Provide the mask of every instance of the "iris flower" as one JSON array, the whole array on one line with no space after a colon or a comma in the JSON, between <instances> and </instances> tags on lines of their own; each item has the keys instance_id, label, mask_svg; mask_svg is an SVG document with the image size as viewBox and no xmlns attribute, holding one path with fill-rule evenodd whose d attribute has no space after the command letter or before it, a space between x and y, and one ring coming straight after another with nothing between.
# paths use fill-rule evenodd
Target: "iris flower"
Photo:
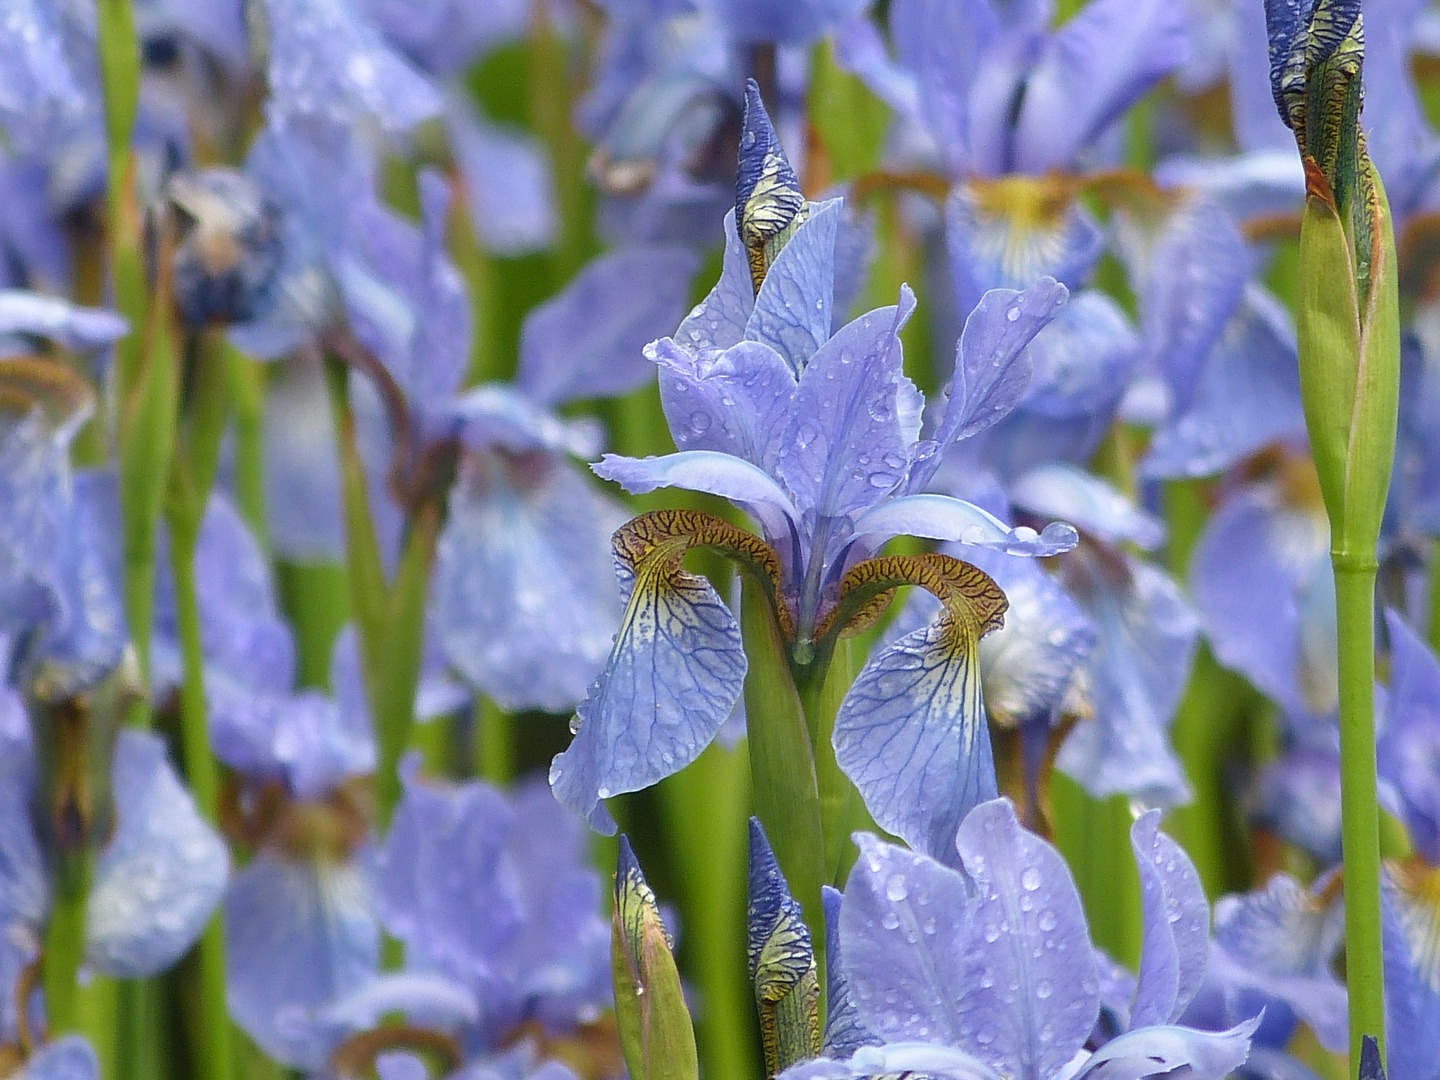
<instances>
[{"instance_id":1,"label":"iris flower","mask_svg":"<svg viewBox=\"0 0 1440 1080\"><path fill-rule=\"evenodd\" d=\"M1158 830L1159 811L1151 811L1132 826L1131 838L1143 886L1145 938L1127 1030L1097 1046L1092 1041L1101 1004L1101 980L1076 886L1058 851L1020 827L1009 801L995 799L974 808L957 831L955 868L859 833L861 853L840 905L838 938L849 990L846 1006L872 1038L844 1060L816 1060L785 1071L784 1080L828 1080L911 1070L949 1080L1076 1077L1142 1077L1186 1066L1200 1076L1218 1080L1244 1061L1259 1018L1248 1019L1224 1031L1201 1031L1175 1022L1201 984L1206 962L1208 911L1195 869L1178 845Z\"/></svg>"},{"instance_id":2,"label":"iris flower","mask_svg":"<svg viewBox=\"0 0 1440 1080\"><path fill-rule=\"evenodd\" d=\"M696 544L717 546L758 572L798 663L826 662L836 637L876 595L894 587L896 567L863 564L889 537L905 534L967 542L1019 553L1049 555L1074 545L1074 531L1062 524L1014 530L981 508L957 499L922 493L947 447L1000 420L1024 391L1029 373L1023 348L1060 307L1066 290L1048 278L1022 293L1003 289L989 293L967 321L952 388L936 423L922 432L923 397L903 373L899 334L915 307L914 295L903 286L898 305L869 312L830 334L838 201L806 204L753 85L749 89L735 212L727 218L724 265L719 283L676 331L647 350L660 370L662 402L680 452L641 460L608 454L595 471L638 494L670 485L720 495L746 510L760 525L759 537L702 514L660 512L638 519L616 535L617 560L629 605L605 669L580 711L576 741L551 766L556 796L605 833L615 830L602 799L651 784L689 764L712 739L740 696L746 664L737 621L710 586L678 566L685 549ZM994 623L996 592L983 574L958 571L929 583L954 602L962 630L936 637L935 672L953 687L974 654L964 644ZM918 709L935 688L924 682L909 689ZM975 622L966 597L973 593L987 613Z\"/></svg>"}]
</instances>

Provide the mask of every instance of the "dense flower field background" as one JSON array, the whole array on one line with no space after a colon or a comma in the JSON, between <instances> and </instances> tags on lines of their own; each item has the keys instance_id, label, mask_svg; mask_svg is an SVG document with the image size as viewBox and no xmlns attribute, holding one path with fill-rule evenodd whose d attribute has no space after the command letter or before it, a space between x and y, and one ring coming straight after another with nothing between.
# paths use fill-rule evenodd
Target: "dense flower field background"
<instances>
[{"instance_id":1,"label":"dense flower field background","mask_svg":"<svg viewBox=\"0 0 1440 1080\"><path fill-rule=\"evenodd\" d=\"M1405 0L2 0L0 45L0 1077L33 1080L809 1078L1337 1080L1440 1079L1440 133L1440 7Z\"/></svg>"}]
</instances>

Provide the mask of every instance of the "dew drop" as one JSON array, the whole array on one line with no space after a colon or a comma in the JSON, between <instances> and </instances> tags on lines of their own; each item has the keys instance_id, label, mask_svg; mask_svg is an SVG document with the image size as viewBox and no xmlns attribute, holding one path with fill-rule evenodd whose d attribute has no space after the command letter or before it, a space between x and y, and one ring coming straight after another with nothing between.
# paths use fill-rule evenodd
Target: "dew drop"
<instances>
[{"instance_id":1,"label":"dew drop","mask_svg":"<svg viewBox=\"0 0 1440 1080\"><path fill-rule=\"evenodd\" d=\"M887 930L894 930L899 928L899 917L892 912L886 912L881 921L882 926Z\"/></svg>"},{"instance_id":2,"label":"dew drop","mask_svg":"<svg viewBox=\"0 0 1440 1080\"><path fill-rule=\"evenodd\" d=\"M1035 891L1039 889L1041 884L1041 874L1034 866L1025 868L1021 875L1020 881L1023 888L1027 891Z\"/></svg>"},{"instance_id":3,"label":"dew drop","mask_svg":"<svg viewBox=\"0 0 1440 1080\"><path fill-rule=\"evenodd\" d=\"M893 902L899 902L905 900L908 895L908 886L902 875L894 875L886 882L886 897Z\"/></svg>"}]
</instances>

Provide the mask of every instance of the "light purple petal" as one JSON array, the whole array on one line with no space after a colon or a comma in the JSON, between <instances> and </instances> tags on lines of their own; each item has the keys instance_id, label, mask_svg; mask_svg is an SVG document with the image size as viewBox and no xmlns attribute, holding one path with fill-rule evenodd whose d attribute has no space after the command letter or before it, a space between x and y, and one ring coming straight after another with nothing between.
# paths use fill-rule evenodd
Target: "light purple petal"
<instances>
[{"instance_id":1,"label":"light purple petal","mask_svg":"<svg viewBox=\"0 0 1440 1080\"><path fill-rule=\"evenodd\" d=\"M1105 234L1096 220L1080 202L1072 202L1057 213L1039 216L982 200L977 187L963 181L953 188L945 204L945 238L960 311L972 310L990 289L1027 289L1049 276L1074 291L1085 284L1105 247Z\"/></svg>"},{"instance_id":2,"label":"light purple petal","mask_svg":"<svg viewBox=\"0 0 1440 1080\"><path fill-rule=\"evenodd\" d=\"M1348 1038L1346 992L1330 970L1343 936L1343 917L1338 905L1330 905L1286 875L1276 874L1265 887L1242 896L1227 896L1218 901L1214 910L1214 944L1210 965L1213 976L1231 995L1247 990L1285 1002L1310 1025L1323 1046L1342 1051Z\"/></svg>"},{"instance_id":3,"label":"light purple petal","mask_svg":"<svg viewBox=\"0 0 1440 1080\"><path fill-rule=\"evenodd\" d=\"M781 443L797 385L795 376L784 359L770 347L759 342L743 341L720 353L697 356L667 338L646 347L646 355L658 366L661 398L675 443L681 451L702 450L716 451L738 457L774 475Z\"/></svg>"},{"instance_id":4,"label":"light purple petal","mask_svg":"<svg viewBox=\"0 0 1440 1080\"><path fill-rule=\"evenodd\" d=\"M991 4L964 0L897 0L890 8L889 27L901 65L913 74L918 84L920 105L926 125L954 174L964 173L973 165L968 151L972 143L970 98L972 81L1000 28Z\"/></svg>"},{"instance_id":5,"label":"light purple petal","mask_svg":"<svg viewBox=\"0 0 1440 1080\"><path fill-rule=\"evenodd\" d=\"M1335 746L1292 745L1257 773L1250 787L1253 802L1247 814L1253 823L1266 827L1313 856L1322 865L1334 865L1342 860L1341 776L1337 737ZM1385 777L1387 783L1395 783L1391 773Z\"/></svg>"},{"instance_id":6,"label":"light purple petal","mask_svg":"<svg viewBox=\"0 0 1440 1080\"><path fill-rule=\"evenodd\" d=\"M1128 1032L1107 1043L1088 1060L1075 1080L1141 1080L1145 1077L1162 1075L1183 1067L1203 1080L1222 1080L1246 1061L1251 1039L1261 1021L1258 1016L1226 1031L1212 1032L1177 1026L1150 1026Z\"/></svg>"},{"instance_id":7,"label":"light purple petal","mask_svg":"<svg viewBox=\"0 0 1440 1080\"><path fill-rule=\"evenodd\" d=\"M375 861L376 903L386 929L406 943L412 965L433 966L468 985L490 976L500 949L516 932L524 916L512 865L502 858L513 815L501 793L481 781L444 789L425 784L417 778L418 762L412 754L402 767L405 791L391 829Z\"/></svg>"},{"instance_id":8,"label":"light purple petal","mask_svg":"<svg viewBox=\"0 0 1440 1080\"><path fill-rule=\"evenodd\" d=\"M49 338L70 349L81 350L96 349L112 343L129 332L129 324L121 317L106 310L78 306L60 298L16 289L0 289L0 339L22 334ZM17 355L31 351L22 347L0 347L0 355Z\"/></svg>"},{"instance_id":9,"label":"light purple petal","mask_svg":"<svg viewBox=\"0 0 1440 1080\"><path fill-rule=\"evenodd\" d=\"M264 851L234 877L224 901L229 1010L234 1019L259 1046L282 1063L311 1070L323 1067L333 1046L325 1037L324 1013L330 1005L365 986L378 972L379 933L358 868L347 862L295 862Z\"/></svg>"},{"instance_id":10,"label":"light purple petal","mask_svg":"<svg viewBox=\"0 0 1440 1080\"><path fill-rule=\"evenodd\" d=\"M34 756L28 744L17 741L0 742L0 927L13 929L18 936L22 928L28 926L38 933L50 908L52 890L48 865L35 833L31 808L36 782ZM8 995L0 1009L0 1021L11 1018L14 1005L13 995Z\"/></svg>"},{"instance_id":11,"label":"light purple petal","mask_svg":"<svg viewBox=\"0 0 1440 1080\"><path fill-rule=\"evenodd\" d=\"M827 1005L822 1050L824 1056L834 1059L845 1059L861 1046L878 1044L881 1040L864 1026L851 995L849 972L842 955L840 918L845 897L837 890L825 884L821 891L825 920L826 994Z\"/></svg>"},{"instance_id":12,"label":"light purple petal","mask_svg":"<svg viewBox=\"0 0 1440 1080\"><path fill-rule=\"evenodd\" d=\"M1232 4L1235 22L1232 33L1229 78L1232 121L1238 143L1244 151L1282 151L1300 165L1293 134L1282 121L1277 111L1270 76L1269 40L1264 4Z\"/></svg>"},{"instance_id":13,"label":"light purple petal","mask_svg":"<svg viewBox=\"0 0 1440 1080\"><path fill-rule=\"evenodd\" d=\"M914 632L883 649L866 664L844 698L835 721L833 739L838 765L855 784L876 823L914 848L946 864L955 864L954 837L958 826L973 807L998 795L988 724L982 701L978 643L957 629L936 623Z\"/></svg>"},{"instance_id":14,"label":"light purple petal","mask_svg":"<svg viewBox=\"0 0 1440 1080\"><path fill-rule=\"evenodd\" d=\"M1385 614L1391 649L1391 690L1385 711L1386 721L1377 750L1381 776L1398 788L1412 845L1430 862L1440 861L1440 666L1434 654L1395 610L1389 608Z\"/></svg>"},{"instance_id":15,"label":"light purple petal","mask_svg":"<svg viewBox=\"0 0 1440 1080\"><path fill-rule=\"evenodd\" d=\"M799 520L800 514L786 493L771 477L754 465L730 455L711 451L684 451L675 454L637 459L609 454L591 468L601 477L615 481L632 494L644 494L662 487L677 487L710 493L735 502L758 518L771 536L788 536L788 522Z\"/></svg>"},{"instance_id":16,"label":"light purple petal","mask_svg":"<svg viewBox=\"0 0 1440 1080\"><path fill-rule=\"evenodd\" d=\"M1085 6L1055 33L1027 79L1015 131L1015 166L1018 171L1037 173L1070 166L1080 151L1095 139L1157 81L1183 61L1187 51L1185 9L1167 0L1097 0Z\"/></svg>"},{"instance_id":17,"label":"light purple petal","mask_svg":"<svg viewBox=\"0 0 1440 1080\"><path fill-rule=\"evenodd\" d=\"M1000 799L978 806L960 827L956 843L975 895L969 945L956 972L958 983L968 991L957 1007L964 1021L957 1044L1003 1072L1029 1076L1053 1076L1065 1066L1090 1036L1099 1010L1099 982L1080 899L1065 861L1051 845L1022 829L1008 800Z\"/></svg>"},{"instance_id":18,"label":"light purple petal","mask_svg":"<svg viewBox=\"0 0 1440 1080\"><path fill-rule=\"evenodd\" d=\"M954 377L948 389L945 410L934 435L935 446L927 467L923 466L911 477L911 491L923 487L944 453L954 443L984 431L1007 415L1028 391L1034 369L1025 347L1055 316L1069 297L1066 288L1051 278L1043 278L1020 293L1005 288L988 290L968 317L958 345Z\"/></svg>"},{"instance_id":19,"label":"light purple petal","mask_svg":"<svg viewBox=\"0 0 1440 1080\"><path fill-rule=\"evenodd\" d=\"M631 391L649 379L652 370L643 353L645 344L670 331L682 317L696 263L695 255L679 249L636 247L609 252L590 262L561 292L529 313L521 330L518 389L536 402L552 407L578 398L611 396Z\"/></svg>"},{"instance_id":20,"label":"light purple petal","mask_svg":"<svg viewBox=\"0 0 1440 1080\"><path fill-rule=\"evenodd\" d=\"M1171 837L1159 831L1160 811L1152 809L1135 821L1130 830L1131 844L1141 879L1144 931L1138 984L1130 1022L1133 1028L1173 1023L1180 1015L1203 983L1208 952L1209 907L1200 877L1188 855Z\"/></svg>"},{"instance_id":21,"label":"light purple petal","mask_svg":"<svg viewBox=\"0 0 1440 1080\"><path fill-rule=\"evenodd\" d=\"M745 251L738 237L733 208L724 217L725 245L721 277L703 301L692 310L675 331L674 338L683 348L694 351L711 348L727 349L745 338L747 325L756 303Z\"/></svg>"},{"instance_id":22,"label":"light purple petal","mask_svg":"<svg viewBox=\"0 0 1440 1080\"><path fill-rule=\"evenodd\" d=\"M1192 559L1191 588L1211 646L1221 664L1238 671L1290 713L1324 715L1335 709L1336 689L1333 657L1309 649L1307 625L1324 607L1306 601L1307 593L1332 589L1328 552L1328 524L1320 509L1286 506L1279 491L1270 486L1239 491L1213 514L1199 540ZM1333 612L1333 592L1328 605Z\"/></svg>"},{"instance_id":23,"label":"light purple petal","mask_svg":"<svg viewBox=\"0 0 1440 1080\"><path fill-rule=\"evenodd\" d=\"M1143 335L1149 362L1166 376L1179 410L1188 411L1202 365L1242 301L1253 261L1233 220L1215 204L1203 198L1190 198L1173 211L1157 235L1145 235L1138 227L1125 246L1133 277L1138 280Z\"/></svg>"},{"instance_id":24,"label":"light purple petal","mask_svg":"<svg viewBox=\"0 0 1440 1080\"><path fill-rule=\"evenodd\" d=\"M1056 462L1031 470L1010 485L1009 494L1014 505L1039 516L1060 518L1093 536L1112 544L1128 542L1148 551L1163 542L1165 534L1164 524L1129 500L1110 484L1076 466Z\"/></svg>"},{"instance_id":25,"label":"light purple petal","mask_svg":"<svg viewBox=\"0 0 1440 1080\"><path fill-rule=\"evenodd\" d=\"M1198 636L1198 620L1171 578L1153 565L1122 556L1126 570L1119 582L1105 565L1073 558L1066 568L1065 585L1097 626L1099 636L1087 669L1095 718L1081 721L1062 745L1056 764L1098 799L1122 792L1160 806L1180 804L1190 798L1190 788L1168 739L1168 729L1188 681Z\"/></svg>"},{"instance_id":26,"label":"light purple petal","mask_svg":"<svg viewBox=\"0 0 1440 1080\"><path fill-rule=\"evenodd\" d=\"M961 1045L964 1019L959 1003L974 989L961 978L960 959L967 945L972 916L969 891L962 875L928 857L880 841L867 833L854 834L861 853L848 881L839 920L841 944L857 1019L869 1030L889 1041L912 1039Z\"/></svg>"},{"instance_id":27,"label":"light purple petal","mask_svg":"<svg viewBox=\"0 0 1440 1080\"><path fill-rule=\"evenodd\" d=\"M835 269L835 247L843 203L837 199L820 204L810 204L809 214L769 267L745 326L744 338L769 344L789 362L797 377L830 337Z\"/></svg>"},{"instance_id":28,"label":"light purple petal","mask_svg":"<svg viewBox=\"0 0 1440 1080\"><path fill-rule=\"evenodd\" d=\"M156 735L127 729L121 733L116 749L113 781L116 800L116 831L97 862L95 880L86 908L86 961L99 972L129 978L150 976L171 966L196 941L224 892L230 864L224 842L198 814L192 799L167 761L165 745Z\"/></svg>"},{"instance_id":29,"label":"light purple petal","mask_svg":"<svg viewBox=\"0 0 1440 1080\"><path fill-rule=\"evenodd\" d=\"M101 1074L97 1057L89 1042L80 1036L70 1035L58 1039L39 1048L26 1064L19 1076L22 1080L98 1080Z\"/></svg>"},{"instance_id":30,"label":"light purple petal","mask_svg":"<svg viewBox=\"0 0 1440 1080\"><path fill-rule=\"evenodd\" d=\"M879 1046L859 1048L847 1061L816 1060L795 1065L780 1074L777 1080L873 1080L877 1077L933 1077L937 1080L1000 1080L1001 1074L985 1063L960 1050L924 1043L900 1042Z\"/></svg>"},{"instance_id":31,"label":"light purple petal","mask_svg":"<svg viewBox=\"0 0 1440 1080\"><path fill-rule=\"evenodd\" d=\"M534 449L584 458L593 457L603 445L603 433L594 422L586 419L565 419L536 404L508 383L487 383L467 390L451 403L449 411L458 428L458 437L467 448L483 452L497 446L514 454L524 454Z\"/></svg>"},{"instance_id":32,"label":"light purple petal","mask_svg":"<svg viewBox=\"0 0 1440 1080\"><path fill-rule=\"evenodd\" d=\"M478 240L486 250L501 256L517 256L545 249L553 243L558 219L550 170L539 142L528 134L491 125L463 98L452 94L444 114L457 166L464 182L471 223Z\"/></svg>"},{"instance_id":33,"label":"light purple petal","mask_svg":"<svg viewBox=\"0 0 1440 1080\"><path fill-rule=\"evenodd\" d=\"M1272 443L1303 439L1305 427L1300 397L1298 353L1293 324L1281 304L1258 287L1250 285L1240 309L1233 315L1200 372L1188 411L1167 421L1154 435L1139 468L1143 475L1157 477L1203 476L1218 473Z\"/></svg>"},{"instance_id":34,"label":"light purple petal","mask_svg":"<svg viewBox=\"0 0 1440 1080\"><path fill-rule=\"evenodd\" d=\"M824 345L800 376L789 426L780 449L778 470L803 510L813 509L821 518L836 518L873 505L905 482L910 451L919 433L919 410L910 410L917 393L903 371L902 348L898 335L914 310L915 300L908 287L902 286L899 306L876 309L850 323Z\"/></svg>"},{"instance_id":35,"label":"light purple petal","mask_svg":"<svg viewBox=\"0 0 1440 1080\"><path fill-rule=\"evenodd\" d=\"M643 789L694 761L726 721L740 695L747 664L737 621L706 579L687 574L667 580L651 573L634 580L629 604L604 671L578 711L578 728L572 745L552 761L549 778L558 800L584 816L595 830L612 835L616 827L602 802L613 795Z\"/></svg>"},{"instance_id":36,"label":"light purple petal","mask_svg":"<svg viewBox=\"0 0 1440 1080\"><path fill-rule=\"evenodd\" d=\"M1026 526L1012 527L974 504L943 495L920 494L889 500L859 516L854 523L853 534L888 538L900 535L951 541L1017 555L1048 556L1071 550L1078 541L1073 527L1063 523L1051 523L1040 533Z\"/></svg>"},{"instance_id":37,"label":"light purple petal","mask_svg":"<svg viewBox=\"0 0 1440 1080\"><path fill-rule=\"evenodd\" d=\"M1274 119L1286 141L1282 148L1267 150L1253 150L1236 156L1210 157L1175 156L1160 162L1153 172L1155 182L1163 188L1189 188L1218 204L1235 219L1241 221L1270 214L1297 213L1303 204L1305 183L1303 169L1293 136L1279 121L1262 67L1265 99L1270 117Z\"/></svg>"},{"instance_id":38,"label":"light purple petal","mask_svg":"<svg viewBox=\"0 0 1440 1080\"><path fill-rule=\"evenodd\" d=\"M986 635L980 642L981 675L986 711L992 720L1006 727L1048 722L1070 692L1077 673L1095 643L1096 629L1054 578L1031 559L983 550L958 553L993 577L1009 600L1003 627Z\"/></svg>"},{"instance_id":39,"label":"light purple petal","mask_svg":"<svg viewBox=\"0 0 1440 1080\"><path fill-rule=\"evenodd\" d=\"M1397 1080L1430 1080L1434 1076L1440 1020L1440 944L1437 940L1436 902L1431 889L1427 895L1423 880L1403 880L1387 870L1382 880L1382 928L1383 932L1387 1037L1387 1075Z\"/></svg>"},{"instance_id":40,"label":"light purple petal","mask_svg":"<svg viewBox=\"0 0 1440 1080\"><path fill-rule=\"evenodd\" d=\"M282 557L301 562L317 561L342 562L344 557L344 534L341 510L339 454L323 367L316 357L300 354L283 364L267 384L263 430L266 522L274 552Z\"/></svg>"},{"instance_id":41,"label":"light purple petal","mask_svg":"<svg viewBox=\"0 0 1440 1080\"><path fill-rule=\"evenodd\" d=\"M265 0L266 25L269 33L269 112L282 126L297 117L318 116L347 127L366 117L374 117L389 131L403 131L440 112L443 104L436 90L409 62L387 45L376 29L342 0Z\"/></svg>"},{"instance_id":42,"label":"light purple petal","mask_svg":"<svg viewBox=\"0 0 1440 1080\"><path fill-rule=\"evenodd\" d=\"M840 19L858 12L868 6L871 0L702 0L702 7L713 13L716 20L735 40L747 43L769 43L786 46L807 46L828 32Z\"/></svg>"},{"instance_id":43,"label":"light purple petal","mask_svg":"<svg viewBox=\"0 0 1440 1080\"><path fill-rule=\"evenodd\" d=\"M581 700L603 665L623 610L614 586L609 538L630 516L624 507L588 483L567 463L549 458L512 466L494 457L467 461L451 493L449 518L437 544L435 575L437 631L441 648L453 667L506 709L538 708L559 712Z\"/></svg>"}]
</instances>

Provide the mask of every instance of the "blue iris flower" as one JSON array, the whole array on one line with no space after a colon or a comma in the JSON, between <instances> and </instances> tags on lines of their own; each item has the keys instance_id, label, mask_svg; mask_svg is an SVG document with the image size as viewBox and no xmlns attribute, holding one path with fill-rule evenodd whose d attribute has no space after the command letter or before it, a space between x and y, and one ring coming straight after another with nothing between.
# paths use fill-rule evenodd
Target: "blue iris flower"
<instances>
[{"instance_id":1,"label":"blue iris flower","mask_svg":"<svg viewBox=\"0 0 1440 1080\"><path fill-rule=\"evenodd\" d=\"M955 867L858 833L861 853L840 905L838 937L849 991L844 1006L871 1037L847 1057L799 1064L782 1075L788 1080L862 1077L907 1070L955 1080L1010 1076L1036 1080L1064 1076L1139 1077L1186 1066L1202 1077L1221 1078L1244 1061L1260 1018L1247 1019L1224 1031L1203 1031L1176 1023L1202 982L1206 964L1208 913L1196 871L1178 845L1158 830L1158 810L1144 816L1132 827L1132 843L1143 882L1145 937L1140 968L1125 1030L1091 1052L1086 1047L1101 1011L1101 977L1074 882L1057 850L1020 827L1009 801L993 800L973 809L957 831Z\"/></svg>"},{"instance_id":2,"label":"blue iris flower","mask_svg":"<svg viewBox=\"0 0 1440 1080\"><path fill-rule=\"evenodd\" d=\"M916 303L907 287L896 306L870 311L831 334L838 201L805 204L752 83L735 212L726 218L726 248L720 281L675 332L646 349L660 371L661 398L679 453L643 459L607 455L594 470L636 494L671 486L717 494L741 506L758 522L764 543L744 533L732 540L768 568L778 617L802 655L827 634L846 573L895 535L909 534L1037 556L1073 547L1075 532L1064 524L1012 528L973 503L924 491L948 448L999 421L1025 391L1031 371L1024 347L1057 312L1067 292L1050 278L1023 291L988 292L967 321L947 401L929 429L922 427L923 396L904 375L899 335ZM623 791L637 790L684 767L711 741L740 695L745 663L737 622L711 588L689 575L645 571L640 563L657 549L637 535L638 555L617 549L629 607L604 672L581 709L576 741L551 766L557 797L605 832L615 828L600 801ZM899 699L911 693L915 710L928 695L941 714L949 710L927 681L884 694L908 716ZM936 676L959 684L963 668L937 663ZM979 705L976 692L948 698L954 704ZM892 681L878 668L874 680Z\"/></svg>"}]
</instances>

